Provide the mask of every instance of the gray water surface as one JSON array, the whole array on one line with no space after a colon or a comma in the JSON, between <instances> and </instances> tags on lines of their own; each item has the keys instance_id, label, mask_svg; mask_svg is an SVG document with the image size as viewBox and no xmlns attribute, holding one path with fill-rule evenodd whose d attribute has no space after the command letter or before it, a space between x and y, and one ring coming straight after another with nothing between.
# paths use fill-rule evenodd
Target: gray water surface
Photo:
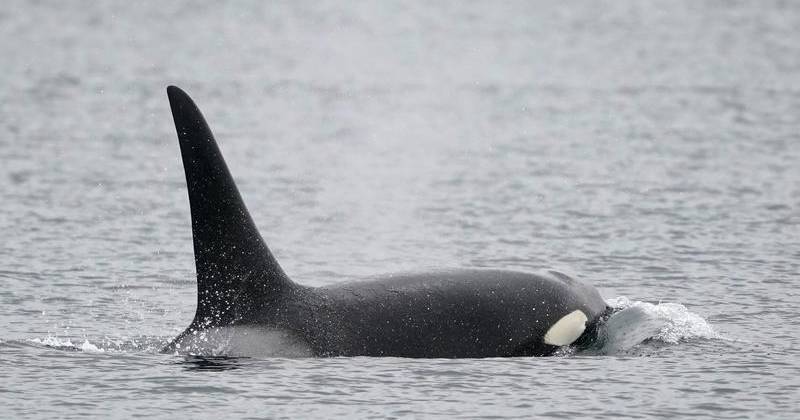
<instances>
[{"instance_id":1,"label":"gray water surface","mask_svg":"<svg viewBox=\"0 0 800 420\"><path fill-rule=\"evenodd\" d=\"M399 417L714 418L796 418L800 393L800 339L796 318L800 294L800 3L787 1L606 1L584 2L236 2L3 2L0 11L0 418L132 417L207 418ZM205 112L258 227L285 270L299 283L319 286L386 272L462 266L536 270L553 266L596 285L609 303L626 310L608 325L606 346L591 352L562 351L557 357L471 360L415 360L388 358L279 359L174 356L157 352L192 320L196 296L189 211L176 137L164 89L170 83L186 88Z\"/></svg>"}]
</instances>

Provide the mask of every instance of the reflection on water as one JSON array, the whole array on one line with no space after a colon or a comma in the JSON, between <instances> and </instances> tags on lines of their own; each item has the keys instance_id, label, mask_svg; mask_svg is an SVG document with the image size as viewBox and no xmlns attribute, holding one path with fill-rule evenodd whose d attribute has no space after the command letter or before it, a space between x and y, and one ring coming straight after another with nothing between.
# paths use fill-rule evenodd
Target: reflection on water
<instances>
[{"instance_id":1,"label":"reflection on water","mask_svg":"<svg viewBox=\"0 0 800 420\"><path fill-rule=\"evenodd\" d=\"M185 356L180 360L173 363L181 366L188 371L222 371L238 369L242 368L242 361L247 358L220 356Z\"/></svg>"}]
</instances>

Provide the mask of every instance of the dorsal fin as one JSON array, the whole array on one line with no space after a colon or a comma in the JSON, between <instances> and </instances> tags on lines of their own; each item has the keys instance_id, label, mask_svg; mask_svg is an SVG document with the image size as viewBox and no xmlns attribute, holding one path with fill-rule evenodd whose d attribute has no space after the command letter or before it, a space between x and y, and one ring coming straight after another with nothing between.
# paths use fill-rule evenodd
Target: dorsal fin
<instances>
[{"instance_id":1,"label":"dorsal fin","mask_svg":"<svg viewBox=\"0 0 800 420\"><path fill-rule=\"evenodd\" d=\"M239 320L260 301L268 300L294 285L280 267L259 233L243 201L214 138L202 114L189 96L176 86L168 86L167 91L180 145L190 203L198 292L197 310L193 325L197 327L229 325Z\"/></svg>"}]
</instances>

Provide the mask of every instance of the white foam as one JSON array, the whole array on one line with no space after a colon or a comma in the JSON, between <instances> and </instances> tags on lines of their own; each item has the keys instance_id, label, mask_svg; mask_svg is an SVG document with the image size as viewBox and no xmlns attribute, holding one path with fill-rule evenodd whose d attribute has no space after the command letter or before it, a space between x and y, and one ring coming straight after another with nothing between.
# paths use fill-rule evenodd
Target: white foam
<instances>
[{"instance_id":1,"label":"white foam","mask_svg":"<svg viewBox=\"0 0 800 420\"><path fill-rule=\"evenodd\" d=\"M606 342L604 348L607 352L614 352L627 350L649 339L653 339L672 344L695 338L713 339L720 338L708 322L699 315L690 311L683 305L676 303L665 303L653 304L645 302L631 300L624 296L607 300L608 305L619 310L607 321L603 327Z\"/></svg>"},{"instance_id":2,"label":"white foam","mask_svg":"<svg viewBox=\"0 0 800 420\"><path fill-rule=\"evenodd\" d=\"M41 339L39 338L35 338L29 339L29 341L38 344L45 346L58 348L65 347L70 347L74 348L76 347L69 338L61 338L54 336L49 335Z\"/></svg>"},{"instance_id":3,"label":"white foam","mask_svg":"<svg viewBox=\"0 0 800 420\"><path fill-rule=\"evenodd\" d=\"M81 351L93 353L100 353L105 352L105 350L100 348L86 340L84 340L83 344L79 347Z\"/></svg>"},{"instance_id":4,"label":"white foam","mask_svg":"<svg viewBox=\"0 0 800 420\"><path fill-rule=\"evenodd\" d=\"M58 349L64 349L94 353L104 353L106 350L92 343L88 339L84 339L83 343L79 345L73 343L70 338L62 338L50 335L43 338L32 338L27 341L37 344Z\"/></svg>"}]
</instances>

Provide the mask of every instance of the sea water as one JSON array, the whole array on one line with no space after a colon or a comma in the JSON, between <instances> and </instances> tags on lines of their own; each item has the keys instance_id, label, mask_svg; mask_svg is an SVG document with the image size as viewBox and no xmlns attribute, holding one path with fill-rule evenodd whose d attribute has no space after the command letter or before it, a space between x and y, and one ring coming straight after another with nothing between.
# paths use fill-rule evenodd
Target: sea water
<instances>
[{"instance_id":1,"label":"sea water","mask_svg":"<svg viewBox=\"0 0 800 420\"><path fill-rule=\"evenodd\" d=\"M0 11L0 418L207 418L430 417L677 418L796 418L800 393L800 337L796 321L800 256L800 3L785 1L608 1L584 2L121 2L3 2ZM204 110L260 231L288 274L303 285L320 286L382 273L444 267L490 267L531 271L554 267L595 285L617 312L602 329L602 346L581 352L565 347L555 358L459 359L230 357L224 352L187 356L158 353L192 320L196 299L189 209L177 142L164 88L170 83L186 89Z\"/></svg>"}]
</instances>

